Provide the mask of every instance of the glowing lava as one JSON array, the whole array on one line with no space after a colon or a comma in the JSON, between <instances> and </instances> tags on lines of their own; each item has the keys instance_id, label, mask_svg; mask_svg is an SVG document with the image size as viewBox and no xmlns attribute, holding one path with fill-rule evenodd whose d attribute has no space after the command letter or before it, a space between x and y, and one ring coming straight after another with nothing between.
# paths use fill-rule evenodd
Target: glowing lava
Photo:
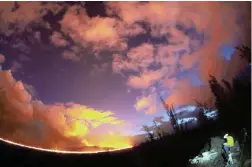
<instances>
[{"instance_id":1,"label":"glowing lava","mask_svg":"<svg viewBox=\"0 0 252 167\"><path fill-rule=\"evenodd\" d=\"M102 141L99 144L100 147L109 147L113 146L113 148L118 149L122 148L126 148L132 145L131 144L131 143L129 139L119 135L116 133L111 132L109 133L103 137Z\"/></svg>"},{"instance_id":2,"label":"glowing lava","mask_svg":"<svg viewBox=\"0 0 252 167\"><path fill-rule=\"evenodd\" d=\"M12 144L13 145L22 147L36 150L41 151L57 153L64 154L91 154L95 153L110 152L122 150L131 148L134 146L127 146L119 148L118 148L107 150L106 149L97 151L69 151L61 150L51 149L47 149L31 146L25 145L18 143L8 140L0 138L0 140L9 144Z\"/></svg>"}]
</instances>

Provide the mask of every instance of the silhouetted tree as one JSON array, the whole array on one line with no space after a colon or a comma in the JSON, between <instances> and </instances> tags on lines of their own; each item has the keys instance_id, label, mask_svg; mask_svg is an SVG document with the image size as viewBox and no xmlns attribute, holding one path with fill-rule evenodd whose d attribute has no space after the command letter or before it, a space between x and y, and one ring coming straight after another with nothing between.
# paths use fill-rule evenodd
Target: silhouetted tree
<instances>
[{"instance_id":1,"label":"silhouetted tree","mask_svg":"<svg viewBox=\"0 0 252 167\"><path fill-rule=\"evenodd\" d=\"M248 61L248 63L251 63L251 48L250 48L247 46L241 45L235 48L240 51L241 51L241 52L240 56Z\"/></svg>"},{"instance_id":2,"label":"silhouetted tree","mask_svg":"<svg viewBox=\"0 0 252 167\"><path fill-rule=\"evenodd\" d=\"M175 133L176 132L180 130L178 129L180 129L178 124L177 119L174 114L174 110L175 112L173 105L170 106L166 104L162 97L160 95L160 99L163 105L167 112L168 117L169 116L171 123L172 126Z\"/></svg>"},{"instance_id":3,"label":"silhouetted tree","mask_svg":"<svg viewBox=\"0 0 252 167\"><path fill-rule=\"evenodd\" d=\"M246 128L249 131L251 131L251 94L250 95L251 89L251 85L250 78L246 77L235 77L232 82L232 84L227 81L222 80L222 84L219 82L217 80L214 76L210 76L209 82L210 88L215 98L215 105L218 111L219 115L219 122L224 129L231 131L238 135L242 128ZM241 52L241 57L246 58L249 64L250 60L250 56L251 52L249 48L243 46L238 48ZM248 71L241 71L239 76L244 73Z\"/></svg>"},{"instance_id":4,"label":"silhouetted tree","mask_svg":"<svg viewBox=\"0 0 252 167\"><path fill-rule=\"evenodd\" d=\"M208 117L207 117L206 113L209 112L210 109L207 107L206 103L203 103L196 101L196 105L199 110L198 118L198 122L199 126L205 125L208 121Z\"/></svg>"},{"instance_id":5,"label":"silhouetted tree","mask_svg":"<svg viewBox=\"0 0 252 167\"><path fill-rule=\"evenodd\" d=\"M149 140L152 141L154 140L154 135L151 129L151 128L146 125L144 125L142 126L144 131L147 133L148 137Z\"/></svg>"},{"instance_id":6,"label":"silhouetted tree","mask_svg":"<svg viewBox=\"0 0 252 167\"><path fill-rule=\"evenodd\" d=\"M179 125L176 117L174 113L175 111L173 105L169 106L170 105L166 105L167 114L170 118L171 123L173 128L175 132L178 132L180 130L180 126Z\"/></svg>"},{"instance_id":7,"label":"silhouetted tree","mask_svg":"<svg viewBox=\"0 0 252 167\"><path fill-rule=\"evenodd\" d=\"M156 121L153 121L154 125L154 128L158 139L161 139L163 137L164 133L161 127L159 126L158 126Z\"/></svg>"}]
</instances>

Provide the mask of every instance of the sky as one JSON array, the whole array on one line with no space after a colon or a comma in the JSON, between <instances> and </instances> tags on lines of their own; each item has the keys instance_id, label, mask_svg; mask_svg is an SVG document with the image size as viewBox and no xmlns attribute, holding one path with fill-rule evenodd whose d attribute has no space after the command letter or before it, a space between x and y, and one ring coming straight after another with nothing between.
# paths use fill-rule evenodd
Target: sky
<instances>
[{"instance_id":1,"label":"sky","mask_svg":"<svg viewBox=\"0 0 252 167\"><path fill-rule=\"evenodd\" d=\"M243 63L232 57L235 52L234 47L240 44L250 45L251 27L250 17L251 11L249 2L84 2L0 2L0 61L2 68L0 79L0 88L6 88L5 99L6 110L18 110L10 118L17 117L16 122L24 124L28 121L34 122L26 126L20 133L19 140L23 134L30 133L27 127L39 124L37 128L42 128L45 123L48 130L56 130L57 136L72 137L77 137L83 141L87 134L96 134L119 133L125 135L141 133L141 126L145 124L149 125L156 118L168 119L159 99L160 94L168 104L173 104L178 108L182 106L193 105L196 99L210 103L212 96L207 84L209 74L215 75L219 79L224 78L229 79L236 74L237 68ZM17 112L22 113L19 118Z\"/></svg>"}]
</instances>

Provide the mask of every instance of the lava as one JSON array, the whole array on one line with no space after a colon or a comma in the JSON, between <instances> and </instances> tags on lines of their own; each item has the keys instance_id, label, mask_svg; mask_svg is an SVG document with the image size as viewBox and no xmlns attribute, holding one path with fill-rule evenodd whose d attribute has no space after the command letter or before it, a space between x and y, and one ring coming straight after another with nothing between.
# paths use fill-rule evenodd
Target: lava
<instances>
[{"instance_id":1,"label":"lava","mask_svg":"<svg viewBox=\"0 0 252 167\"><path fill-rule=\"evenodd\" d=\"M118 148L107 150L106 149L98 151L67 151L63 150L49 149L42 148L31 146L25 145L18 143L8 140L1 138L0 137L0 141L2 141L12 145L18 146L30 149L34 149L35 150L49 152L63 154L89 154L98 153L107 152L111 152L127 149L134 147L132 146L127 146L119 148Z\"/></svg>"},{"instance_id":2,"label":"lava","mask_svg":"<svg viewBox=\"0 0 252 167\"><path fill-rule=\"evenodd\" d=\"M103 137L103 138L99 144L100 147L109 147L114 146L112 147L116 149L125 148L131 145L131 143L129 139L129 138L124 137L120 135L117 133L110 132L104 136Z\"/></svg>"}]
</instances>

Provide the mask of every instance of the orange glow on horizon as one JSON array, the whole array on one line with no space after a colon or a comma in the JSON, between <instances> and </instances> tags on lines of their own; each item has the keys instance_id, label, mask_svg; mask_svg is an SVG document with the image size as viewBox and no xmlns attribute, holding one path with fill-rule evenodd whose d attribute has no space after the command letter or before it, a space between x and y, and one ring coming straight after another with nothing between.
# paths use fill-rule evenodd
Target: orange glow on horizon
<instances>
[{"instance_id":1,"label":"orange glow on horizon","mask_svg":"<svg viewBox=\"0 0 252 167\"><path fill-rule=\"evenodd\" d=\"M103 137L102 141L99 144L100 147L111 147L111 146L116 149L125 148L126 148L130 146L132 147L132 145L129 139L119 135L116 133L111 132L109 133Z\"/></svg>"},{"instance_id":2,"label":"orange glow on horizon","mask_svg":"<svg viewBox=\"0 0 252 167\"><path fill-rule=\"evenodd\" d=\"M132 147L131 138L127 136L123 136L118 133L106 134L107 129L123 131L126 127L126 122L117 118L112 111L97 110L84 105L72 103L73 102L65 103L58 103L50 105L43 104L43 102L38 100L32 100L30 95L24 88L22 81L15 81L12 75L11 71L0 71L0 78L7 83L4 87L4 93L1 93L0 99L0 103L4 105L1 109L1 115L4 115L4 119L0 119L1 125L0 139L8 143L37 150L64 153L95 153L109 151L114 151ZM37 140L36 135L32 135L36 130L36 134L43 134L43 141ZM34 122L38 122L43 126L34 126ZM104 129L103 125L108 125L108 127ZM98 131L95 134L94 131Z\"/></svg>"},{"instance_id":3,"label":"orange glow on horizon","mask_svg":"<svg viewBox=\"0 0 252 167\"><path fill-rule=\"evenodd\" d=\"M1 138L0 137L0 141L2 141L12 145L18 146L22 147L36 150L41 151L57 153L64 154L89 154L98 153L107 152L111 152L127 149L134 147L132 146L127 146L119 148L111 149L105 149L101 148L101 150L97 151L70 151L62 150L52 149L48 149L37 147L25 145L18 143L8 140Z\"/></svg>"}]
</instances>

